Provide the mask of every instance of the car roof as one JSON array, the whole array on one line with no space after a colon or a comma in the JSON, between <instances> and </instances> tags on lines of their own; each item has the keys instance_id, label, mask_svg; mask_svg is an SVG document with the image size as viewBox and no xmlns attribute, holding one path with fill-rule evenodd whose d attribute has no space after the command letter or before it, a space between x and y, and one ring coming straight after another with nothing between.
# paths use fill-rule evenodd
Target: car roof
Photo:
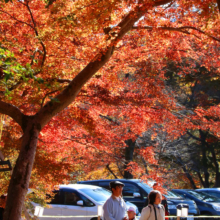
<instances>
[{"instance_id":1,"label":"car roof","mask_svg":"<svg viewBox=\"0 0 220 220\"><path fill-rule=\"evenodd\" d=\"M94 189L101 188L101 187L93 185L85 184L69 184L67 185L61 185L58 187L62 188L77 189L89 189L87 188L91 189Z\"/></svg>"},{"instance_id":2,"label":"car roof","mask_svg":"<svg viewBox=\"0 0 220 220\"><path fill-rule=\"evenodd\" d=\"M174 190L172 191L186 191L186 192L194 189L173 189L170 191Z\"/></svg>"},{"instance_id":3,"label":"car roof","mask_svg":"<svg viewBox=\"0 0 220 220\"><path fill-rule=\"evenodd\" d=\"M137 182L141 182L141 180L139 179L100 179L98 180L92 180L82 181L78 181L78 183L83 182L103 182L106 181L104 182L109 181L126 181L130 182L128 181Z\"/></svg>"},{"instance_id":4,"label":"car roof","mask_svg":"<svg viewBox=\"0 0 220 220\"><path fill-rule=\"evenodd\" d=\"M208 191L206 190L211 191L220 191L220 188L204 188L200 189L196 189L196 191L201 191L205 190Z\"/></svg>"}]
</instances>

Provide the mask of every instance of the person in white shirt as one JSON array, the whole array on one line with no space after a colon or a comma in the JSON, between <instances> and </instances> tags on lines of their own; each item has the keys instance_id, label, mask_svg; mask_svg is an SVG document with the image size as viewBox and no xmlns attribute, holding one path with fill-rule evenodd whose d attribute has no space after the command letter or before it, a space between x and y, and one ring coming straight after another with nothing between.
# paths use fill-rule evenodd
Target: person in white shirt
<instances>
[{"instance_id":1,"label":"person in white shirt","mask_svg":"<svg viewBox=\"0 0 220 220\"><path fill-rule=\"evenodd\" d=\"M156 190L152 190L149 194L148 197L149 205L146 207L142 209L141 216L139 220L165 220L165 211L164 207L161 203L162 199L162 196L160 192Z\"/></svg>"},{"instance_id":2,"label":"person in white shirt","mask_svg":"<svg viewBox=\"0 0 220 220\"><path fill-rule=\"evenodd\" d=\"M103 216L104 220L128 220L127 209L126 203L125 202L122 197L122 192L124 185L122 182L117 181L113 181L109 183L112 192L112 196L108 199L107 200L103 206Z\"/></svg>"}]
</instances>

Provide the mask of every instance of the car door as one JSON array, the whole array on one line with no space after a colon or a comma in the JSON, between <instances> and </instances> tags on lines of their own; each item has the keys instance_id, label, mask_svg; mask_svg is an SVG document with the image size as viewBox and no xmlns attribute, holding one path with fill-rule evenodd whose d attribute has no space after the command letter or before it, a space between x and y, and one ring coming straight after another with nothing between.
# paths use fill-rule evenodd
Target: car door
<instances>
[{"instance_id":1,"label":"car door","mask_svg":"<svg viewBox=\"0 0 220 220\"><path fill-rule=\"evenodd\" d=\"M43 210L42 217L37 217L41 220L49 220L47 219L56 220L60 220L62 219L58 217L61 216L62 216L62 199L60 191L55 191L53 197L53 198L49 204L47 205L50 207L43 208ZM52 216L50 217L43 217L45 216Z\"/></svg>"},{"instance_id":2,"label":"car door","mask_svg":"<svg viewBox=\"0 0 220 220\"><path fill-rule=\"evenodd\" d=\"M183 191L179 192L180 191L176 192L185 198L195 201L195 202L197 206L200 211L200 212L204 210L204 202L191 195L186 192Z\"/></svg>"},{"instance_id":3,"label":"car door","mask_svg":"<svg viewBox=\"0 0 220 220\"><path fill-rule=\"evenodd\" d=\"M126 182L124 187L123 190L122 195L123 193L123 198L128 201L135 204L138 207L139 211L143 208L144 201L144 197L143 199L140 188L134 184L130 183L128 183Z\"/></svg>"},{"instance_id":4,"label":"car door","mask_svg":"<svg viewBox=\"0 0 220 220\"><path fill-rule=\"evenodd\" d=\"M62 216L63 216L67 217L64 219L73 219L88 220L87 215L88 215L87 211L88 212L87 208L84 204L82 200L82 199L77 191L73 189L61 189L64 199L64 204L62 208ZM84 216L82 217L72 217L74 216ZM81 200L82 204L79 204ZM67 216L73 216L68 218Z\"/></svg>"},{"instance_id":5,"label":"car door","mask_svg":"<svg viewBox=\"0 0 220 220\"><path fill-rule=\"evenodd\" d=\"M96 216L97 216L98 209L97 205L96 205L89 199L85 196L83 195L79 192L78 192L81 199L82 199L83 203L83 204L87 209L87 220L89 220L95 217Z\"/></svg>"}]
</instances>

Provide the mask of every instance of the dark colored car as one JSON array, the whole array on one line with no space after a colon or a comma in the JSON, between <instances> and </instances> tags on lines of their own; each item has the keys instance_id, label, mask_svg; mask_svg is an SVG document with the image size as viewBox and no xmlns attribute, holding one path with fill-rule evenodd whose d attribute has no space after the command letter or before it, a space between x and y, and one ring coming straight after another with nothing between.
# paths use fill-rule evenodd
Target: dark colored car
<instances>
[{"instance_id":1,"label":"dark colored car","mask_svg":"<svg viewBox=\"0 0 220 220\"><path fill-rule=\"evenodd\" d=\"M220 198L220 188L204 188L202 189L196 189L195 191L207 193L207 194Z\"/></svg>"},{"instance_id":2,"label":"dark colored car","mask_svg":"<svg viewBox=\"0 0 220 220\"><path fill-rule=\"evenodd\" d=\"M200 214L203 215L220 215L220 199L214 196L212 196L206 193L193 190L181 189L174 189L170 191L178 194L184 198L194 200L196 203L200 211Z\"/></svg>"},{"instance_id":3,"label":"dark colored car","mask_svg":"<svg viewBox=\"0 0 220 220\"><path fill-rule=\"evenodd\" d=\"M117 179L119 181L125 184L122 194L123 194L123 198L128 201L135 204L138 208L140 212L144 206L146 200L149 193L152 189L152 188L142 181L138 179ZM176 196L176 198L172 198L175 196L172 194L166 196L167 199L168 209L171 215L176 215L176 206L180 203L189 203L190 209L190 214L193 215L198 215L199 213L195 203L192 201L183 199L180 197ZM115 179L113 180L101 180L81 181L77 182L80 184L86 184L95 185L103 187L107 189L111 189L109 187L109 183L112 181L117 180Z\"/></svg>"},{"instance_id":4,"label":"dark colored car","mask_svg":"<svg viewBox=\"0 0 220 220\"><path fill-rule=\"evenodd\" d=\"M176 215L176 206L179 204L188 204L189 208L188 213L188 215L199 215L200 213L198 208L195 202L192 200L185 198L181 197L181 196L174 192L169 191L168 190L167 195L163 195L167 198L167 201L172 201L173 204L175 204L175 209L172 204L170 207L168 204L170 215ZM171 208L172 206L172 210Z\"/></svg>"}]
</instances>

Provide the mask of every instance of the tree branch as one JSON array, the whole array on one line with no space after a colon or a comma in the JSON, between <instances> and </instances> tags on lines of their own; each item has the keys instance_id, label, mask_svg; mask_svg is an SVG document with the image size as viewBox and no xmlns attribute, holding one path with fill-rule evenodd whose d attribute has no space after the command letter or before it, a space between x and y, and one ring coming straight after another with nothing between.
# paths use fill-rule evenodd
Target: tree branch
<instances>
[{"instance_id":1,"label":"tree branch","mask_svg":"<svg viewBox=\"0 0 220 220\"><path fill-rule=\"evenodd\" d=\"M0 160L4 161L2 160L4 160L4 156L2 152L1 151L0 149Z\"/></svg>"},{"instance_id":2,"label":"tree branch","mask_svg":"<svg viewBox=\"0 0 220 220\"><path fill-rule=\"evenodd\" d=\"M8 15L15 20L21 23L25 24L30 27L34 30L34 27L31 25L23 21L19 20L7 12L0 9L0 12L2 12Z\"/></svg>"},{"instance_id":3,"label":"tree branch","mask_svg":"<svg viewBox=\"0 0 220 220\"><path fill-rule=\"evenodd\" d=\"M7 102L0 101L0 113L5 114L9 116L15 120L21 127L24 131L25 126L26 128L26 124L25 122L28 117L29 116L24 115L17 107L11 104L5 103Z\"/></svg>"},{"instance_id":4,"label":"tree branch","mask_svg":"<svg viewBox=\"0 0 220 220\"><path fill-rule=\"evenodd\" d=\"M107 46L100 51L84 69L80 72L78 74L64 90L59 94L55 98L60 102L55 102L49 101L36 115L37 119L42 127L55 115L66 107L73 102L76 96L77 96L81 89L88 80L99 70L106 64L114 52L115 46L123 37L129 30L131 30L135 23L146 13L147 9L141 8L137 6L133 11L129 12L127 16L125 16L123 20L115 27L111 28L108 34L112 40L107 41ZM161 3L166 1L160 1ZM171 2L170 0L165 2Z\"/></svg>"},{"instance_id":5,"label":"tree branch","mask_svg":"<svg viewBox=\"0 0 220 220\"><path fill-rule=\"evenodd\" d=\"M36 23L34 19L33 15L29 6L27 2L27 4L22 3L24 2L19 2L23 5L26 6L30 14L32 22L34 26L23 21L19 20L13 16L9 14L10 13L4 11L0 9L0 12L2 12L8 15L15 20L21 23L25 24L33 29L37 37L39 36L38 32L36 28ZM42 68L46 59L46 48L42 41L40 39L39 41L43 49L43 57L41 63L41 68ZM12 86L7 90L11 91L15 89L20 85L23 80L24 79L20 79L15 85ZM34 76L38 75L41 71L40 69L39 71L37 71L34 75ZM4 92L1 92L1 95L4 95ZM35 56L35 53L38 51L35 51L34 54ZM31 63L32 66L33 62L33 60Z\"/></svg>"},{"instance_id":6,"label":"tree branch","mask_svg":"<svg viewBox=\"0 0 220 220\"><path fill-rule=\"evenodd\" d=\"M53 91L46 93L42 100L41 107L42 108L45 100L47 97L48 96L59 91L60 90L56 90L54 91Z\"/></svg>"},{"instance_id":7,"label":"tree branch","mask_svg":"<svg viewBox=\"0 0 220 220\"><path fill-rule=\"evenodd\" d=\"M201 142L201 139L195 136L188 131L186 133L192 138L196 140Z\"/></svg>"},{"instance_id":8,"label":"tree branch","mask_svg":"<svg viewBox=\"0 0 220 220\"><path fill-rule=\"evenodd\" d=\"M114 176L115 179L119 179L118 178L111 169L108 163L106 166L106 167L110 173Z\"/></svg>"},{"instance_id":9,"label":"tree branch","mask_svg":"<svg viewBox=\"0 0 220 220\"><path fill-rule=\"evenodd\" d=\"M32 22L33 22L34 27L33 28L37 37L39 36L36 26L36 22L35 21L31 10L28 4L29 3L25 4L25 5L27 8L30 14ZM43 58L41 63L41 67L43 67L46 57L46 48L42 41L40 39L40 43L43 49L44 53L43 54Z\"/></svg>"},{"instance_id":10,"label":"tree branch","mask_svg":"<svg viewBox=\"0 0 220 220\"><path fill-rule=\"evenodd\" d=\"M131 29L142 29L151 30L156 29L154 30L158 29L161 30L176 31L181 32L187 34L192 34L186 30L188 29L195 30L211 38L216 41L220 42L220 39L217 38L213 36L208 34L201 30L195 27L190 26L176 27L177 28L173 27L157 27L147 26L143 26L137 27L139 26L135 26Z\"/></svg>"},{"instance_id":11,"label":"tree branch","mask_svg":"<svg viewBox=\"0 0 220 220\"><path fill-rule=\"evenodd\" d=\"M219 11L220 13L220 0L217 0L217 3Z\"/></svg>"},{"instance_id":12,"label":"tree branch","mask_svg":"<svg viewBox=\"0 0 220 220\"><path fill-rule=\"evenodd\" d=\"M157 6L159 6L164 5L170 3L174 1L172 0L160 0L162 1L158 1L154 3L155 8Z\"/></svg>"},{"instance_id":13,"label":"tree branch","mask_svg":"<svg viewBox=\"0 0 220 220\"><path fill-rule=\"evenodd\" d=\"M200 180L200 181L204 188L206 187L204 180L203 180L200 172L198 171L197 170L197 174Z\"/></svg>"}]
</instances>

